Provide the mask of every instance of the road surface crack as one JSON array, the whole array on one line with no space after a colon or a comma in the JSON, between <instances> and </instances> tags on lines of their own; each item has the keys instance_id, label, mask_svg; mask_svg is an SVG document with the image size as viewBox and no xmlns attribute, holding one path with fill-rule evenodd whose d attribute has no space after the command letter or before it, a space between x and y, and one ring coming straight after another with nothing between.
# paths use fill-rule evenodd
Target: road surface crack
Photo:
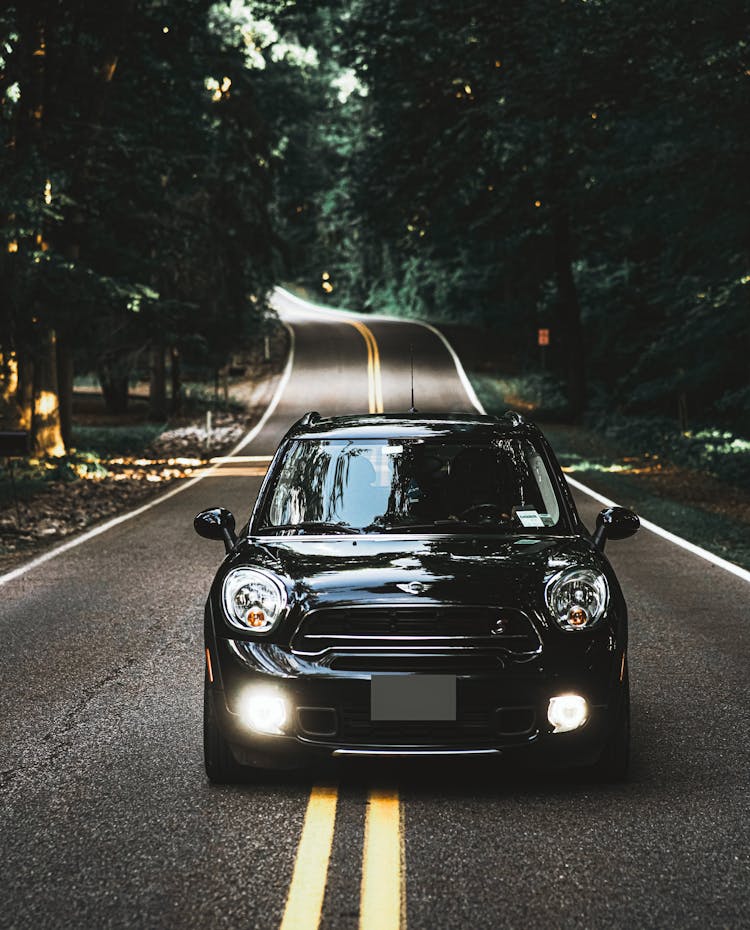
<instances>
[{"instance_id":1,"label":"road surface crack","mask_svg":"<svg viewBox=\"0 0 750 930\"><path fill-rule=\"evenodd\" d=\"M20 777L43 766L47 768L53 767L60 757L71 745L66 737L80 725L81 718L87 708L102 692L112 685L136 664L136 657L129 657L89 685L82 688L77 699L65 712L56 724L40 737L40 746L46 746L48 751L36 753L29 761L11 769L0 771L0 792L5 791L15 784Z\"/></svg>"}]
</instances>

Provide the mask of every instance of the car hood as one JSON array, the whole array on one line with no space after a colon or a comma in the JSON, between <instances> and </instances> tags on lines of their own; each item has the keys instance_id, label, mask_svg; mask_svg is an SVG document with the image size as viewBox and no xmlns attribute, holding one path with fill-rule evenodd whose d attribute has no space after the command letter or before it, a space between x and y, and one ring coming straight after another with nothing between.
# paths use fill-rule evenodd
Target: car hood
<instances>
[{"instance_id":1,"label":"car hood","mask_svg":"<svg viewBox=\"0 0 750 930\"><path fill-rule=\"evenodd\" d=\"M322 540L296 537L270 540L257 537L245 540L230 561L232 567L248 563L272 571L285 579L295 600L308 608L331 604L422 602L467 602L509 605L539 601L541 584L545 579L571 565L588 565L602 569L601 558L590 542L580 537L471 537L357 538L334 536Z\"/></svg>"}]
</instances>

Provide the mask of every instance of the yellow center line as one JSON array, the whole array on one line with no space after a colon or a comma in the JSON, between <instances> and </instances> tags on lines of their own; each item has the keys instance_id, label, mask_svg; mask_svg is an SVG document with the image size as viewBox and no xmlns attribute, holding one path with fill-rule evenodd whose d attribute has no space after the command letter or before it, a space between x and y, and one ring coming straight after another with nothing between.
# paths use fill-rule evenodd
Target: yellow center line
<instances>
[{"instance_id":1,"label":"yellow center line","mask_svg":"<svg viewBox=\"0 0 750 930\"><path fill-rule=\"evenodd\" d=\"M376 339L369 327L360 321L352 321L348 321L358 331L363 338L367 347L368 363L368 400L370 413L384 413L381 368L379 349Z\"/></svg>"},{"instance_id":2,"label":"yellow center line","mask_svg":"<svg viewBox=\"0 0 750 930\"><path fill-rule=\"evenodd\" d=\"M361 323L352 321L350 324L358 331L364 340L367 351L368 400L368 408L370 413L376 412L375 407L374 371L372 347L368 337L368 332Z\"/></svg>"},{"instance_id":3,"label":"yellow center line","mask_svg":"<svg viewBox=\"0 0 750 930\"><path fill-rule=\"evenodd\" d=\"M406 926L402 820L398 790L370 789L366 818L360 904L359 930L397 930Z\"/></svg>"},{"instance_id":4,"label":"yellow center line","mask_svg":"<svg viewBox=\"0 0 750 930\"><path fill-rule=\"evenodd\" d=\"M291 884L281 925L281 930L317 930L320 920L333 840L338 791L336 786L314 786L311 791L300 840Z\"/></svg>"}]
</instances>

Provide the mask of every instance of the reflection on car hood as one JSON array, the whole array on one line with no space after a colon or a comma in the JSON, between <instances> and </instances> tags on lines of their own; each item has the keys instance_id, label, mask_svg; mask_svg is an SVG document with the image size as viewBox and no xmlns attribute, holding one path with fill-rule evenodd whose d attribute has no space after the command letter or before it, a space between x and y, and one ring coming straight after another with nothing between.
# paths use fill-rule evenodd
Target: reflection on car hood
<instances>
[{"instance_id":1,"label":"reflection on car hood","mask_svg":"<svg viewBox=\"0 0 750 930\"><path fill-rule=\"evenodd\" d=\"M509 604L538 599L543 579L570 565L601 565L601 558L589 542L577 537L521 536L494 538L484 536L397 538L380 536L375 538L332 536L318 540L294 538L277 539L257 538L245 540L231 560L232 567L249 563L263 567L287 578L299 597L310 605L319 604L401 601L498 603Z\"/></svg>"}]
</instances>

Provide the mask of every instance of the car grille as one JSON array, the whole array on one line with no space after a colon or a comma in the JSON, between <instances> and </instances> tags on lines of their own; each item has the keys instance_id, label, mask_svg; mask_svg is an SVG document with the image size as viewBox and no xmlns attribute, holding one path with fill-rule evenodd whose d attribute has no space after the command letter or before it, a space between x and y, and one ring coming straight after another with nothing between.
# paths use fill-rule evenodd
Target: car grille
<instances>
[{"instance_id":1,"label":"car grille","mask_svg":"<svg viewBox=\"0 0 750 930\"><path fill-rule=\"evenodd\" d=\"M340 739L344 743L421 745L436 744L463 744L480 745L495 742L495 735L490 723L490 714L483 712L468 713L456 721L371 721L369 711L345 706L342 713Z\"/></svg>"},{"instance_id":2,"label":"car grille","mask_svg":"<svg viewBox=\"0 0 750 930\"><path fill-rule=\"evenodd\" d=\"M470 650L463 652L456 650L449 654L437 655L415 649L410 652L370 652L366 654L334 653L326 663L330 669L360 672L399 672L465 674L496 672L502 668L502 660L497 654Z\"/></svg>"},{"instance_id":3,"label":"car grille","mask_svg":"<svg viewBox=\"0 0 750 930\"><path fill-rule=\"evenodd\" d=\"M318 742L330 742L338 745L433 746L469 746L506 745L529 740L537 724L533 707L510 707L463 711L455 721L371 721L369 707L347 704L337 709L313 708L299 709L298 722L300 736Z\"/></svg>"},{"instance_id":4,"label":"car grille","mask_svg":"<svg viewBox=\"0 0 750 930\"><path fill-rule=\"evenodd\" d=\"M379 655L381 663L397 652L404 661L410 655L422 655L426 660L430 652L473 648L494 653L535 653L541 646L537 632L527 615L520 610L480 606L417 605L413 606L324 608L312 611L303 618L292 639L291 647L296 654L311 657L333 652L337 655L354 653ZM382 664L378 668L388 667Z\"/></svg>"}]
</instances>

